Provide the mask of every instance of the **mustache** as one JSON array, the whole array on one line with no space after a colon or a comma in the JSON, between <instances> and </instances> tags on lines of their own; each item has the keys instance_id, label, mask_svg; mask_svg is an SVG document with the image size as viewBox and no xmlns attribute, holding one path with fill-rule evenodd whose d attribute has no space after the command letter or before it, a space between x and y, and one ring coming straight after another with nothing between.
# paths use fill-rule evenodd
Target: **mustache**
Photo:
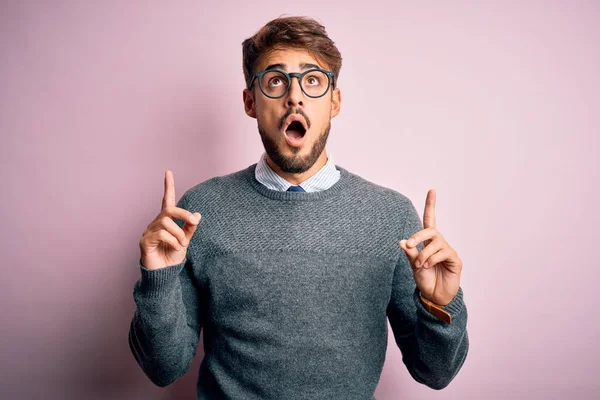
<instances>
[{"instance_id":1,"label":"mustache","mask_svg":"<svg viewBox=\"0 0 600 400\"><path fill-rule=\"evenodd\" d=\"M307 129L310 129L311 124L310 120L306 114L301 110L303 109L297 109L294 113L294 110L290 109L289 109L284 115L280 121L279 128L280 131L284 126L285 125L285 121L290 115L294 114L298 114L302 116L305 120L307 125Z\"/></svg>"}]
</instances>

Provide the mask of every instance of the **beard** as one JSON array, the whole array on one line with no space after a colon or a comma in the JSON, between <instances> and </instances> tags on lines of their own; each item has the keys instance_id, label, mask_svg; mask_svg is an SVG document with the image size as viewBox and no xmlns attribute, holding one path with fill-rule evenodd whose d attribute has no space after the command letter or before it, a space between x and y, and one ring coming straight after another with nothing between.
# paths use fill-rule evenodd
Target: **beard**
<instances>
[{"instance_id":1,"label":"beard","mask_svg":"<svg viewBox=\"0 0 600 400\"><path fill-rule=\"evenodd\" d=\"M270 159L285 173L303 173L312 167L316 162L326 145L332 123L329 121L326 127L321 133L306 156L302 156L298 154L303 148L291 147L293 155L288 157L282 153L276 141L266 133L258 122L258 130L266 152Z\"/></svg>"}]
</instances>

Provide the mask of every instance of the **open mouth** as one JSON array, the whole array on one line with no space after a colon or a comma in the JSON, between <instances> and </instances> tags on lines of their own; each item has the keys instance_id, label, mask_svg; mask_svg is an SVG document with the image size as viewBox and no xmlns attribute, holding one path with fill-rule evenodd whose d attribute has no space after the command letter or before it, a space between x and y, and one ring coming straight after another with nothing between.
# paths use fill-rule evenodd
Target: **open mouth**
<instances>
[{"instance_id":1,"label":"open mouth","mask_svg":"<svg viewBox=\"0 0 600 400\"><path fill-rule=\"evenodd\" d=\"M306 130L302 123L299 121L292 121L288 126L285 131L288 136L294 139L299 139L303 138L306 132Z\"/></svg>"}]
</instances>

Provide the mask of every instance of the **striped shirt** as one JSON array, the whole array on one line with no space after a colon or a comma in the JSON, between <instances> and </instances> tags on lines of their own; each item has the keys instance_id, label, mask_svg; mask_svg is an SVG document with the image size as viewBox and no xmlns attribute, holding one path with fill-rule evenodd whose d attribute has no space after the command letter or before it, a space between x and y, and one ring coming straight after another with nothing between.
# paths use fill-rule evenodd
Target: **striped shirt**
<instances>
[{"instance_id":1,"label":"striped shirt","mask_svg":"<svg viewBox=\"0 0 600 400\"><path fill-rule=\"evenodd\" d=\"M327 162L320 170L303 182L298 185L307 192L315 192L328 189L336 183L340 177L340 172L336 167L330 154L327 151ZM290 186L295 186L276 173L267 163L265 159L266 153L264 151L257 165L255 171L256 180L270 189L281 191L287 191Z\"/></svg>"}]
</instances>

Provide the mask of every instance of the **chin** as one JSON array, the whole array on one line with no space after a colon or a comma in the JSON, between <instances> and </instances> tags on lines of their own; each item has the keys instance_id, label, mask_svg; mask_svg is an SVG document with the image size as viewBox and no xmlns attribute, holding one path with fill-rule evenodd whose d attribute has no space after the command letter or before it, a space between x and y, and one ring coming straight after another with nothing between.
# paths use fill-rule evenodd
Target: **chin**
<instances>
[{"instance_id":1,"label":"chin","mask_svg":"<svg viewBox=\"0 0 600 400\"><path fill-rule=\"evenodd\" d=\"M325 148L331 125L329 123L316 141L311 137L306 136L314 134L307 130L304 135L305 141L300 147L290 146L283 135L286 133L277 130L275 135L271 136L258 124L258 128L265 150L270 159L284 172L289 173L302 173L310 169L317 161Z\"/></svg>"}]
</instances>

